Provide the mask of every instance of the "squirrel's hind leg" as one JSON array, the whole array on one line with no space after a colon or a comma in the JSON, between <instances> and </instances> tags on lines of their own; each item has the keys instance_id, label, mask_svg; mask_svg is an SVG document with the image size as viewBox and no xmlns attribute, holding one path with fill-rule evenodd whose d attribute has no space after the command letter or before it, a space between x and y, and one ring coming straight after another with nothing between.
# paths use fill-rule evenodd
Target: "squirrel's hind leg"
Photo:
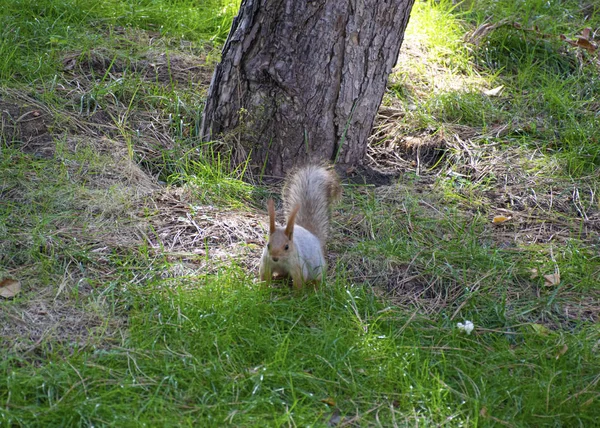
<instances>
[{"instance_id":1,"label":"squirrel's hind leg","mask_svg":"<svg viewBox=\"0 0 600 428\"><path fill-rule=\"evenodd\" d=\"M301 289L303 286L305 281L304 280L304 276L301 265L297 265L292 268L290 272L290 276L292 277L293 287L297 290Z\"/></svg>"}]
</instances>

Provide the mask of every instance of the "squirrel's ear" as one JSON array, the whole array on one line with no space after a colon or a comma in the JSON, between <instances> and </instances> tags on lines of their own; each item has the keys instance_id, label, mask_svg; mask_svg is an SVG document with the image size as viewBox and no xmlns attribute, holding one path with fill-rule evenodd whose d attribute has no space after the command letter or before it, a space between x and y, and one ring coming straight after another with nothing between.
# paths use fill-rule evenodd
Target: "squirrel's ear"
<instances>
[{"instance_id":1,"label":"squirrel's ear","mask_svg":"<svg viewBox=\"0 0 600 428\"><path fill-rule=\"evenodd\" d=\"M296 215L300 207L299 205L296 205L292 210L289 215L285 231L285 233L288 238L288 239L292 239L293 232L294 228L295 220Z\"/></svg>"},{"instance_id":2,"label":"squirrel's ear","mask_svg":"<svg viewBox=\"0 0 600 428\"><path fill-rule=\"evenodd\" d=\"M269 199L267 203L267 205L269 216L269 226L270 234L274 233L276 229L275 220L275 211L273 199Z\"/></svg>"}]
</instances>

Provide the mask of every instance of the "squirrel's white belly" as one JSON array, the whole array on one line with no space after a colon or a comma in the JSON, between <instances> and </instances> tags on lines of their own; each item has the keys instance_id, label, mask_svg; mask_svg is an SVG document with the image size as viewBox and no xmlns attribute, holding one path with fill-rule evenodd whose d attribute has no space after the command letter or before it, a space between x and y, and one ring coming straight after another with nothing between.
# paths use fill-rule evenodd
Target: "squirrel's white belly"
<instances>
[{"instance_id":1,"label":"squirrel's white belly","mask_svg":"<svg viewBox=\"0 0 600 428\"><path fill-rule=\"evenodd\" d=\"M294 243L302 269L304 279L309 280L320 279L322 274L325 269L326 264L322 248L319 239L307 230L300 226L296 225L294 228Z\"/></svg>"}]
</instances>

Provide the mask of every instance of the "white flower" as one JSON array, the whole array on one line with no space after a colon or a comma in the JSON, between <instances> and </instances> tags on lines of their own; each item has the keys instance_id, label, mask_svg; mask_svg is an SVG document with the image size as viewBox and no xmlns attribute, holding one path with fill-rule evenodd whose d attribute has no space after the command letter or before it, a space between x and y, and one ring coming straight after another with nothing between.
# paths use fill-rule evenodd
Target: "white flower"
<instances>
[{"instance_id":1,"label":"white flower","mask_svg":"<svg viewBox=\"0 0 600 428\"><path fill-rule=\"evenodd\" d=\"M464 324L459 322L458 324L457 322L457 326L461 331L465 331L468 336L474 329L474 324L470 321L466 320Z\"/></svg>"}]
</instances>

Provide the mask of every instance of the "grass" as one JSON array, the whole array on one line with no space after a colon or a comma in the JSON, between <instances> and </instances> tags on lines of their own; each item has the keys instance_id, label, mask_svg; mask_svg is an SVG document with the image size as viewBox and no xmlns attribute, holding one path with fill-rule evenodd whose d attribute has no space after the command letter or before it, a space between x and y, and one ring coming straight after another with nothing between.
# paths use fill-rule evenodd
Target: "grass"
<instances>
[{"instance_id":1,"label":"grass","mask_svg":"<svg viewBox=\"0 0 600 428\"><path fill-rule=\"evenodd\" d=\"M283 288L265 289L254 277L265 234L264 201L274 190L241 182L244 171L229 171L227 157L215 143L201 144L197 134L203 100L220 44L224 39L238 4L212 1L90 2L13 2L0 11L3 35L0 42L2 134L0 160L0 278L19 279L23 290L12 299L0 299L0 426L349 426L445 425L450 426L592 426L599 417L600 288L597 116L598 68L586 54L564 43L559 34L572 37L600 22L598 11L585 15L578 2L417 2L413 11L401 59L391 79L382 110L369 154L377 166L403 172L391 187L345 186L344 202L335 210L329 281L317 290L295 293ZM472 320L476 332L466 336L455 324ZM491 220L499 214L510 220L497 225ZM546 279L559 273L560 282Z\"/></svg>"},{"instance_id":2,"label":"grass","mask_svg":"<svg viewBox=\"0 0 600 428\"><path fill-rule=\"evenodd\" d=\"M599 156L594 129L598 126L598 107L596 101L599 90L596 66L592 64L593 57L584 52L569 49L560 36L574 37L586 27L593 27L598 21L597 13L584 20L580 4L576 2L534 2L520 3L498 2L480 2L476 5L467 3L454 7L448 2L441 2L439 8L417 5L414 14L421 22L430 22L433 9L438 17L434 24L424 28L416 24L408 34L417 43L435 45L430 58L435 59L434 66L444 63L449 70L430 77L429 86L437 89L424 96L419 92L420 105L413 114L421 116L421 127L440 122L463 124L480 128L484 131L496 123L510 123L512 129L520 134L527 134L525 141L553 152L558 152L565 159L568 174L585 176L597 168ZM460 42L466 32L463 28L469 22L477 26L490 21L494 23L505 22L484 36L473 40L477 45L468 53ZM497 103L483 93L482 86L492 87L501 83L504 88L503 96ZM423 68L423 61L418 57L418 64L409 61L406 66ZM456 74L466 77L460 80L463 88L457 92ZM464 19L458 22L452 12L457 12ZM413 73L406 72L400 78L405 79ZM447 52L455 52L449 59L445 56ZM409 93L406 101L413 103ZM438 35L444 33L446 40ZM548 13L550 6L554 12Z\"/></svg>"},{"instance_id":3,"label":"grass","mask_svg":"<svg viewBox=\"0 0 600 428\"><path fill-rule=\"evenodd\" d=\"M592 349L592 342L598 339L598 331L587 327L571 335L546 331L543 335L525 326L515 327L510 335L495 331L473 339L458 335L451 322L428 320L393 307L384 307L364 287L346 287L341 284L302 297L245 286L246 272L234 270L205 280L150 281L131 306L128 347L74 351L67 357L46 351L43 356L49 362L39 365L13 354L8 362L20 369L6 374L6 387L12 390L4 422L23 425L35 418L38 425L112 423L204 425L305 424L325 425L333 417L333 406L349 421L357 415L387 425L394 423L426 423L477 424L484 408L495 418L524 422L537 420L536 415L555 418L568 425L593 423L593 411L589 406L597 391L583 389L597 382L597 354Z\"/></svg>"},{"instance_id":4,"label":"grass","mask_svg":"<svg viewBox=\"0 0 600 428\"><path fill-rule=\"evenodd\" d=\"M201 2L187 1L144 1L124 2L116 0L95 2L72 0L58 1L41 1L19 0L6 5L1 20L4 36L0 45L0 52L5 53L0 64L0 78L4 80L16 78L16 80L49 79L61 68L61 52L68 50L80 50L86 53L98 46L110 46L123 27L140 28L177 39L181 38L195 42L224 42L233 18L237 12L238 1L205 0ZM137 50L142 46L130 43L129 47Z\"/></svg>"}]
</instances>

